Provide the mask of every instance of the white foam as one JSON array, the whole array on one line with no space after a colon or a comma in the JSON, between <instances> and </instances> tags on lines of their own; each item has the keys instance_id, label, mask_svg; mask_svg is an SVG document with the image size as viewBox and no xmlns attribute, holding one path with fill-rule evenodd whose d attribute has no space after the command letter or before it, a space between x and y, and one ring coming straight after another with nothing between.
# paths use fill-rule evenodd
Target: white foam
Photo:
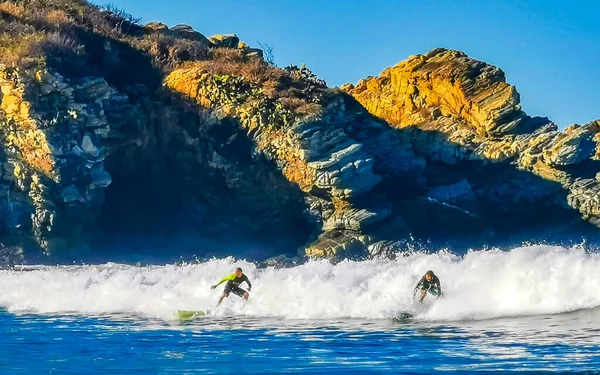
<instances>
[{"instance_id":1,"label":"white foam","mask_svg":"<svg viewBox=\"0 0 600 375\"><path fill-rule=\"evenodd\" d=\"M212 291L210 286L240 265L253 283L250 301L246 304L232 294L215 314L241 314L253 316L304 319L339 318L387 318L401 311L416 311L411 295L415 284L426 270L433 269L440 278L446 297L435 302L430 309L418 315L419 319L436 320L482 319L498 317L557 313L600 306L600 254L588 254L583 249L546 246L530 246L506 251L475 251L460 257L446 252L432 254L416 253L390 261L373 260L356 262L345 261L333 266L326 261L315 261L289 269L258 269L251 263L229 259L214 260L197 265L139 267L111 264L91 266L35 267L27 271L0 271L0 306L14 312L27 311L42 313L132 313L172 320L176 309L196 310L213 309L224 285Z\"/></svg>"}]
</instances>

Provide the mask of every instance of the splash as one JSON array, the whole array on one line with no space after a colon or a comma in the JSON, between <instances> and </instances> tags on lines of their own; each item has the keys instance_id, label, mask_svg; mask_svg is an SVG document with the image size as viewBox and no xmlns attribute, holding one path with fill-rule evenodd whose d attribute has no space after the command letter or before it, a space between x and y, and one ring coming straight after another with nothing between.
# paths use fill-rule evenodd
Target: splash
<instances>
[{"instance_id":1,"label":"splash","mask_svg":"<svg viewBox=\"0 0 600 375\"><path fill-rule=\"evenodd\" d=\"M25 271L0 270L0 306L13 312L100 314L123 313L173 320L176 309L191 310L213 309L216 315L243 315L261 317L280 317L293 319L388 318L402 312L413 312L418 319L439 321L476 319L545 314L555 314L600 306L600 254L589 253L579 247L569 248L537 245L506 250L473 251L461 256L446 252L409 254L394 261L371 260L367 261L346 261L333 265L326 261L314 261L289 269L257 268L254 264L229 258L213 260L199 264L178 266L174 265L139 267L109 263L104 265L78 266L33 267ZM238 267L242 267L253 283L251 297L247 304L232 294L219 309L214 309L222 287L211 291L210 286ZM419 278L428 269L434 270L441 280L446 298L438 300L428 298L430 305L424 309L412 300L412 291Z\"/></svg>"}]
</instances>

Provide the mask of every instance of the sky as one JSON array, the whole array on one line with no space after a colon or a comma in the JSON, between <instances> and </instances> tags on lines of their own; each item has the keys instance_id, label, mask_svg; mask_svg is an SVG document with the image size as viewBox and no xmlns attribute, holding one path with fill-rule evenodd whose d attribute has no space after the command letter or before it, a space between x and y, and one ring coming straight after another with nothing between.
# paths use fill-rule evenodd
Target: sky
<instances>
[{"instance_id":1,"label":"sky","mask_svg":"<svg viewBox=\"0 0 600 375\"><path fill-rule=\"evenodd\" d=\"M439 47L461 50L472 57L500 67L506 74L508 82L516 86L520 94L523 108L531 116L547 116L562 128L573 123L582 124L600 117L600 1L576 0L357 0L162 0L94 0L97 5L112 4L141 19L143 23L160 21L168 25L187 24L208 37L215 34L235 33L250 46L267 45L272 47L276 65L304 64L331 86L354 83L367 76L377 76L384 69L417 54Z\"/></svg>"}]
</instances>

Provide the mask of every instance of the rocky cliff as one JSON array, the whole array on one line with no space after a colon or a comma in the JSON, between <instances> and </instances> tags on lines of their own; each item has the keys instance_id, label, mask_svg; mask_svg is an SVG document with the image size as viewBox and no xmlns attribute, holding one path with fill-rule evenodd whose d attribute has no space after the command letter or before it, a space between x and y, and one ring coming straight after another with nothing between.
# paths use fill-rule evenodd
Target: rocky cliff
<instances>
[{"instance_id":1,"label":"rocky cliff","mask_svg":"<svg viewBox=\"0 0 600 375\"><path fill-rule=\"evenodd\" d=\"M584 125L572 125L561 132L548 118L531 118L522 111L519 96L514 86L506 83L504 74L500 69L470 58L461 52L439 49L423 55L415 56L383 72L380 77L364 79L355 86L345 85L346 91L373 114L387 121L395 128L408 131L422 130L414 140L415 152L429 161L451 166L461 163L488 165L492 168L499 166L504 171L513 170L527 172L543 184L554 183L554 188L547 190L540 189L536 195L527 197L527 202L570 207L594 225L598 225L598 183L596 176L599 168L598 159L599 121L593 121ZM518 194L502 198L498 204L503 205L518 198ZM478 193L478 197L489 200L488 194Z\"/></svg>"},{"instance_id":2,"label":"rocky cliff","mask_svg":"<svg viewBox=\"0 0 600 375\"><path fill-rule=\"evenodd\" d=\"M572 126L562 132L547 118L531 118L521 109L517 90L506 82L502 70L471 58L460 52L440 49L414 56L381 74L338 89L329 88L306 68L277 68L263 59L261 50L249 47L233 34L206 37L185 24L172 27L156 22L140 27L134 18L114 8L101 9L83 2L57 2L51 6L40 0L0 2L4 56L0 60L0 223L1 261L15 260L38 249L51 256L81 256L85 250L103 254L132 250L221 256L234 254L261 259L281 252L311 257L388 256L411 243L458 246L494 245L521 233L524 239L545 239L560 228L572 234L576 228L595 235L600 213L597 172L599 122Z\"/></svg>"}]
</instances>

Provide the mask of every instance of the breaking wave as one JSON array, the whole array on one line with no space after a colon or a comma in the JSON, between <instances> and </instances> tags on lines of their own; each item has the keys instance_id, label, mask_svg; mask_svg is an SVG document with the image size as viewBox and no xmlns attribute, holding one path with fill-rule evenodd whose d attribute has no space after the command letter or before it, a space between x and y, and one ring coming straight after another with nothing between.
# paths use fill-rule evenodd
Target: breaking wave
<instances>
[{"instance_id":1,"label":"breaking wave","mask_svg":"<svg viewBox=\"0 0 600 375\"><path fill-rule=\"evenodd\" d=\"M535 245L504 251L499 250L473 251L461 256L447 252L406 254L393 260L344 261L334 265L326 261L313 261L291 268L258 268L252 263L230 259L217 259L198 264L139 267L110 263L104 265L36 267L0 271L0 306L12 312L100 314L123 313L173 320L176 309L193 310L212 309L215 315L240 315L297 319L367 318L390 318L401 312L411 312L418 319L439 321L481 319L501 317L560 313L600 306L600 254L590 253L579 247L571 248ZM254 285L247 304L233 294L216 310L215 305L223 286L211 291L210 286L238 267L242 267ZM417 281L427 269L433 269L441 281L446 298L438 300L428 297L423 305L413 302L412 291Z\"/></svg>"}]
</instances>

